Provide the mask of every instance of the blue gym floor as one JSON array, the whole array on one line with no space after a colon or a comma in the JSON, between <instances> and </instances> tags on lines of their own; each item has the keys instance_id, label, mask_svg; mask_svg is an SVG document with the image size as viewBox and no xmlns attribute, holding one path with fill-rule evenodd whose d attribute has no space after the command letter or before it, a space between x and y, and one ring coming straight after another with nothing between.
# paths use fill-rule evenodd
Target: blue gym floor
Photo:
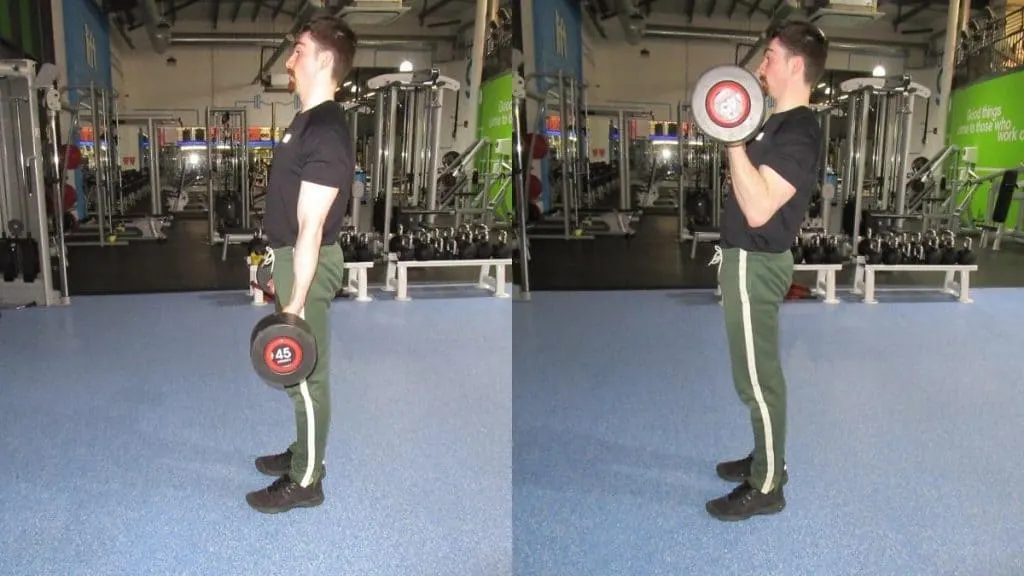
<instances>
[{"instance_id":1,"label":"blue gym floor","mask_svg":"<svg viewBox=\"0 0 1024 576\"><path fill-rule=\"evenodd\" d=\"M733 390L720 308L708 292L534 293L534 302L514 307L513 471L514 563L516 575L545 576L750 576L1019 576L1024 573L1024 545L1020 542L1024 503L1019 486L1024 409L1021 336L1024 291L1011 289L975 290L975 305L961 305L946 299L880 296L881 305L790 303L783 308L783 358L789 385L788 508L779 515L726 525L708 517L703 504L733 488L714 474L716 460L746 456L752 444L749 416Z\"/></svg>"},{"instance_id":2,"label":"blue gym floor","mask_svg":"<svg viewBox=\"0 0 1024 576\"><path fill-rule=\"evenodd\" d=\"M0 327L0 575L15 576L63 574L90 576L133 575L487 576L510 574L512 561L511 418L511 303L474 292L449 294L413 292L413 302L338 303L334 306L332 420L327 458L326 501L322 507L266 517L249 509L243 496L272 482L252 467L255 456L283 450L294 437L293 407L285 394L259 383L248 361L250 327L270 308L253 308L240 293L186 294L76 298L68 309L3 310Z\"/></svg>"}]
</instances>

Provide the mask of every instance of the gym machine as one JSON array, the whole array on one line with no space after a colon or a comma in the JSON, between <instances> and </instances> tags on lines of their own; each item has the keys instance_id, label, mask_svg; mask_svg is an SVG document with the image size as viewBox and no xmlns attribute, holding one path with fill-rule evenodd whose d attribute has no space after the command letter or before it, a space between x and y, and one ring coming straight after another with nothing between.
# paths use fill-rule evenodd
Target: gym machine
<instances>
[{"instance_id":1,"label":"gym machine","mask_svg":"<svg viewBox=\"0 0 1024 576\"><path fill-rule=\"evenodd\" d=\"M522 109L527 96L525 82L522 76L516 73L513 77L513 94L512 111L514 142L512 165L513 184L515 193L514 202L515 208L514 213L519 249L519 283L515 285L515 296L518 301L527 302L531 300L530 276L529 271L530 249L528 231L529 210L528 205L529 201L526 182L530 172L524 165L524 160L533 156L524 147Z\"/></svg>"},{"instance_id":2,"label":"gym machine","mask_svg":"<svg viewBox=\"0 0 1024 576\"><path fill-rule=\"evenodd\" d=\"M83 185L87 202L85 218L66 234L67 246L122 246L134 241L161 241L166 239L163 229L170 225L169 220L162 216L159 183L155 189L152 162L147 170L150 174L135 170L123 171L120 165L118 147L120 126L127 125L149 127L151 134L157 124L179 121L175 117L167 115L120 113L117 108L117 95L113 92L91 84L87 87L72 87L67 90L75 102L69 108L71 115L68 142L78 142L85 150L83 157L88 161L83 167ZM81 141L84 125L92 128L92 141ZM149 208L140 212L134 207L148 198Z\"/></svg>"},{"instance_id":3,"label":"gym machine","mask_svg":"<svg viewBox=\"0 0 1024 576\"><path fill-rule=\"evenodd\" d=\"M441 119L444 91L459 92L459 81L441 75L437 69L386 74L369 79L367 87L377 93L376 150L371 178L375 197L373 223L375 229L388 237L397 230L399 220L413 216L425 217L427 225L433 225L437 215L455 216L455 211L442 209L438 202L438 169L440 162L438 151L441 132Z\"/></svg>"},{"instance_id":4,"label":"gym machine","mask_svg":"<svg viewBox=\"0 0 1024 576\"><path fill-rule=\"evenodd\" d=\"M610 159L614 161L612 176L618 192L617 208L620 213L630 215L626 227L640 218L634 207L634 181L630 151L631 145L630 131L629 127L634 120L641 119L648 121L653 118L653 113L650 109L632 108L606 108L590 107L585 110L586 117L608 118L610 122L609 141ZM599 177L596 182L591 166L586 193L587 205L592 206L601 200L600 194L603 189L604 179ZM588 128L584 145L587 150L591 142L591 135ZM650 182L641 185L649 190Z\"/></svg>"},{"instance_id":5,"label":"gym machine","mask_svg":"<svg viewBox=\"0 0 1024 576\"><path fill-rule=\"evenodd\" d=\"M546 176L558 200L552 200L550 211L530 220L528 231L532 239L591 240L598 236L631 237L635 232L631 225L639 219L639 213L632 209L632 195L629 171L628 139L622 136L627 117L650 114L645 110L615 110L594 108L592 113L586 102L585 86L560 71L556 74L533 74L524 79L526 98L537 105L535 126L531 136L526 143L528 159L542 159L546 156L549 164ZM586 119L591 115L616 117L620 124L619 181L620 185L618 206L600 207L589 202L591 180ZM548 146L547 120L549 111L557 112L559 120L557 142ZM546 154L544 148L557 150L557 154ZM536 91L529 90L530 82L537 87Z\"/></svg>"},{"instance_id":6,"label":"gym machine","mask_svg":"<svg viewBox=\"0 0 1024 576\"><path fill-rule=\"evenodd\" d=\"M359 102L347 102L340 105L347 112L349 127L352 136L353 148L356 153L357 159L354 171L354 178L351 202L347 225L353 232L357 233L371 229L372 223L371 218L365 217L361 208L364 202L367 183L373 181L372 174L369 179L359 159L367 157L366 151L361 149L361 141L359 136L360 126L360 121L363 116L372 116L373 110L368 104ZM365 215L373 217L371 213Z\"/></svg>"},{"instance_id":7,"label":"gym machine","mask_svg":"<svg viewBox=\"0 0 1024 576\"><path fill-rule=\"evenodd\" d=\"M66 254L63 238L63 218L64 192L63 179L59 179L61 157L57 131L57 116L63 108L59 91L53 87L58 74L54 65L46 64L36 74L36 62L29 60L0 60L0 227L0 270L4 274L0 286L0 304L19 307L69 305ZM45 150L40 136L45 132L49 142ZM40 115L44 109L46 114L45 127ZM55 274L59 279L60 289L56 289ZM52 218L48 211L48 204L52 209Z\"/></svg>"},{"instance_id":8,"label":"gym machine","mask_svg":"<svg viewBox=\"0 0 1024 576\"><path fill-rule=\"evenodd\" d=\"M247 243L260 234L258 227L252 226L253 207L249 179L250 152L249 148L247 110L243 108L211 108L206 109L205 141L206 145L206 175L209 236L211 244L223 244L226 258L227 245Z\"/></svg>"},{"instance_id":9,"label":"gym machine","mask_svg":"<svg viewBox=\"0 0 1024 576\"><path fill-rule=\"evenodd\" d=\"M844 232L852 238L860 237L865 215L870 222L889 221L895 229L902 230L906 220L920 220L920 216L907 212L907 189L910 178L908 159L913 127L913 113L916 98L928 99L932 93L927 87L912 81L909 74L884 78L857 78L848 80L839 85L842 92L847 95L847 147L843 177L846 202L853 201L853 206L844 206ZM852 208L853 218L847 216Z\"/></svg>"},{"instance_id":10,"label":"gym machine","mask_svg":"<svg viewBox=\"0 0 1024 576\"><path fill-rule=\"evenodd\" d=\"M678 239L681 244L691 240L691 258L695 258L698 245L703 242L717 242L720 238L719 228L722 209L723 184L725 176L722 147L717 141L704 135L690 117L688 104L680 102L676 107L680 125L677 134L680 167L678 175L680 194L678 206Z\"/></svg>"}]
</instances>

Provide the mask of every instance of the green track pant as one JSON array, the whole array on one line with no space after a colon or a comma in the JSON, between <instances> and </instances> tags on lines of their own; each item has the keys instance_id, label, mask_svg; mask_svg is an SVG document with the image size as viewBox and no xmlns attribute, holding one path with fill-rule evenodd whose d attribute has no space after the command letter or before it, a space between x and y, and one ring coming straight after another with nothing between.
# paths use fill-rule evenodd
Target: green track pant
<instances>
[{"instance_id":1,"label":"green track pant","mask_svg":"<svg viewBox=\"0 0 1024 576\"><path fill-rule=\"evenodd\" d=\"M308 486L322 477L324 456L330 421L330 394L329 385L331 338L329 311L332 300L343 285L344 264L340 245L332 244L321 247L316 272L306 300L302 315L312 328L317 344L317 363L313 372L305 381L285 389L295 406L297 439L290 447L292 455L290 478L303 486ZM278 310L289 302L294 284L293 266L294 258L294 248L277 248L273 252L273 278Z\"/></svg>"},{"instance_id":2,"label":"green track pant","mask_svg":"<svg viewBox=\"0 0 1024 576\"><path fill-rule=\"evenodd\" d=\"M779 309L791 285L794 263L790 252L774 253L749 252L738 248L723 249L719 280L734 383L740 399L749 407L755 443L750 484L766 494L782 482L785 465L786 404L786 384L782 369L779 347Z\"/></svg>"}]
</instances>

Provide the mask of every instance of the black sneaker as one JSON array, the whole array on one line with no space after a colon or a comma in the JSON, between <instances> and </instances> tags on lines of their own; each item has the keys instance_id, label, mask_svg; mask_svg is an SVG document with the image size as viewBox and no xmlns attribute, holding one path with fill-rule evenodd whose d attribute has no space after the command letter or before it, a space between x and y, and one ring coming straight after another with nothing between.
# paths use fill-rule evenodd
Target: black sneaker
<instances>
[{"instance_id":1,"label":"black sneaker","mask_svg":"<svg viewBox=\"0 0 1024 576\"><path fill-rule=\"evenodd\" d=\"M784 509L786 504L782 486L777 487L771 492L766 495L745 482L727 495L706 503L706 510L711 516L721 521L742 521L757 515L768 515L780 512Z\"/></svg>"},{"instance_id":2,"label":"black sneaker","mask_svg":"<svg viewBox=\"0 0 1024 576\"><path fill-rule=\"evenodd\" d=\"M751 454L743 459L723 462L716 464L716 472L720 478L729 482L736 483L740 483L744 482L750 477L753 458ZM259 459L256 466L259 467Z\"/></svg>"},{"instance_id":3,"label":"black sneaker","mask_svg":"<svg viewBox=\"0 0 1024 576\"><path fill-rule=\"evenodd\" d=\"M732 483L742 483L747 481L751 475L753 456L749 455L739 460L721 462L716 465L716 473L722 479ZM784 467L781 484L784 485L788 483L788 470Z\"/></svg>"},{"instance_id":4,"label":"black sneaker","mask_svg":"<svg viewBox=\"0 0 1024 576\"><path fill-rule=\"evenodd\" d=\"M279 454L258 457L255 461L255 466L258 471L269 476L279 477L287 474L291 468L292 454L289 449L283 453Z\"/></svg>"},{"instance_id":5,"label":"black sneaker","mask_svg":"<svg viewBox=\"0 0 1024 576\"><path fill-rule=\"evenodd\" d=\"M288 475L283 475L266 488L247 494L246 501L252 508L262 513L271 514L286 512L297 507L316 507L324 502L324 494L322 488L322 478L305 488L292 481Z\"/></svg>"}]
</instances>

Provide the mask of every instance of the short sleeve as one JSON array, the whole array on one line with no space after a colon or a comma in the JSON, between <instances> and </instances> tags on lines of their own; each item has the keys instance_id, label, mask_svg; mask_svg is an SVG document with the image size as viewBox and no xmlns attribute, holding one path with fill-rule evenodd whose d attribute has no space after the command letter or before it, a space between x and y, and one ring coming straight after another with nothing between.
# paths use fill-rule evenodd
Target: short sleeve
<instances>
[{"instance_id":1,"label":"short sleeve","mask_svg":"<svg viewBox=\"0 0 1024 576\"><path fill-rule=\"evenodd\" d=\"M816 125L789 124L780 127L771 137L767 151L760 164L771 168L795 188L802 189L809 181L813 181L818 171L818 161L821 145L819 132Z\"/></svg>"},{"instance_id":2,"label":"short sleeve","mask_svg":"<svg viewBox=\"0 0 1024 576\"><path fill-rule=\"evenodd\" d=\"M311 126L304 139L304 160L301 172L301 180L317 185L345 190L351 185L354 167L354 156L351 140L341 126Z\"/></svg>"}]
</instances>

